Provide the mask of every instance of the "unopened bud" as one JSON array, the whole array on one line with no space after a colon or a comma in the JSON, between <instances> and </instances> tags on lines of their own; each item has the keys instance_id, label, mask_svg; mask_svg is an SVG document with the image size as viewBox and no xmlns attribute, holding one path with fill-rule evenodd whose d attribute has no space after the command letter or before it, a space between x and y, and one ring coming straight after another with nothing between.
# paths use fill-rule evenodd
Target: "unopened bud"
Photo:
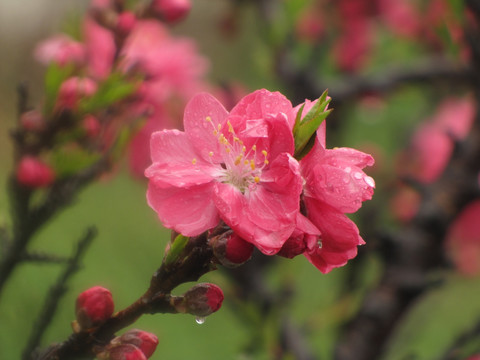
<instances>
[{"instance_id":1,"label":"unopened bud","mask_svg":"<svg viewBox=\"0 0 480 360\"><path fill-rule=\"evenodd\" d=\"M225 266L231 268L239 266L249 260L253 252L254 248L253 244L246 241L241 238L231 230L230 230L210 239L210 244L213 250L215 256L220 263Z\"/></svg>"},{"instance_id":2,"label":"unopened bud","mask_svg":"<svg viewBox=\"0 0 480 360\"><path fill-rule=\"evenodd\" d=\"M19 183L27 187L34 188L40 188L49 186L53 182L55 178L55 174L51 167L42 162L38 159L32 156L24 156L20 161L17 168L16 173L16 178Z\"/></svg>"},{"instance_id":3,"label":"unopened bud","mask_svg":"<svg viewBox=\"0 0 480 360\"><path fill-rule=\"evenodd\" d=\"M142 351L145 357L149 358L154 352L158 344L158 338L154 334L144 331L136 329L132 329L117 337L112 340L111 343L113 345L130 344L135 346Z\"/></svg>"},{"instance_id":4,"label":"unopened bud","mask_svg":"<svg viewBox=\"0 0 480 360\"><path fill-rule=\"evenodd\" d=\"M201 283L194 286L183 295L183 299L181 303L175 305L179 312L188 313L200 317L205 317L217 311L221 307L224 297L222 290L216 285L209 283Z\"/></svg>"},{"instance_id":5,"label":"unopened bud","mask_svg":"<svg viewBox=\"0 0 480 360\"><path fill-rule=\"evenodd\" d=\"M97 86L96 82L91 79L87 78L72 77L63 82L60 87L57 102L57 106L61 108L74 109L82 97L88 97L93 95L97 90Z\"/></svg>"},{"instance_id":6,"label":"unopened bud","mask_svg":"<svg viewBox=\"0 0 480 360\"><path fill-rule=\"evenodd\" d=\"M23 129L30 131L36 131L40 130L44 127L45 123L44 119L42 115L39 111L35 110L31 110L21 114L20 119L20 123Z\"/></svg>"},{"instance_id":7,"label":"unopened bud","mask_svg":"<svg viewBox=\"0 0 480 360\"><path fill-rule=\"evenodd\" d=\"M98 325L110 318L114 310L114 304L111 292L107 289L100 286L95 286L81 293L76 300L76 317L81 329L87 329Z\"/></svg>"},{"instance_id":8,"label":"unopened bud","mask_svg":"<svg viewBox=\"0 0 480 360\"><path fill-rule=\"evenodd\" d=\"M147 360L147 356L137 347L131 344L121 344L111 347L110 347L103 352L99 354L97 354L97 358L104 360Z\"/></svg>"},{"instance_id":9,"label":"unopened bud","mask_svg":"<svg viewBox=\"0 0 480 360\"><path fill-rule=\"evenodd\" d=\"M82 126L88 138L94 138L98 136L101 130L101 125L97 118L95 116L91 115L87 115L83 120L82 122Z\"/></svg>"},{"instance_id":10,"label":"unopened bud","mask_svg":"<svg viewBox=\"0 0 480 360\"><path fill-rule=\"evenodd\" d=\"M123 35L128 35L136 25L136 17L134 13L129 11L125 11L118 15L118 17L116 27L119 32Z\"/></svg>"},{"instance_id":11,"label":"unopened bud","mask_svg":"<svg viewBox=\"0 0 480 360\"><path fill-rule=\"evenodd\" d=\"M152 4L152 8L168 22L171 23L177 22L183 19L189 12L191 8L191 4L190 0L153 0Z\"/></svg>"}]
</instances>

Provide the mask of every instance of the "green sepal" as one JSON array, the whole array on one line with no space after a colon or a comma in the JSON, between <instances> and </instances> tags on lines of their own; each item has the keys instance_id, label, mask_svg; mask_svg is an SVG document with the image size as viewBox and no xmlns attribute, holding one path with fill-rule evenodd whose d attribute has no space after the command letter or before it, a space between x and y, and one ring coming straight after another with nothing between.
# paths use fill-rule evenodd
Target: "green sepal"
<instances>
[{"instance_id":1,"label":"green sepal","mask_svg":"<svg viewBox=\"0 0 480 360\"><path fill-rule=\"evenodd\" d=\"M165 256L163 261L164 265L169 265L176 261L185 248L186 244L187 245L190 238L185 236L181 234L180 234L175 237L175 238L171 244L169 249Z\"/></svg>"},{"instance_id":2,"label":"green sepal","mask_svg":"<svg viewBox=\"0 0 480 360\"><path fill-rule=\"evenodd\" d=\"M107 107L116 102L123 100L132 94L137 88L137 83L130 79L126 79L124 75L119 73L114 73L99 85L98 91L90 97L81 99L79 102L79 112L84 113L90 113Z\"/></svg>"},{"instance_id":3,"label":"green sepal","mask_svg":"<svg viewBox=\"0 0 480 360\"><path fill-rule=\"evenodd\" d=\"M330 102L332 100L328 96L328 92L326 89L316 103L305 116L301 120L301 116L305 105L302 105L297 114L293 130L293 134L295 142L295 151L294 156L298 161L305 156L310 150L314 144L315 134L321 124L332 111L334 109L325 110Z\"/></svg>"},{"instance_id":4,"label":"green sepal","mask_svg":"<svg viewBox=\"0 0 480 360\"><path fill-rule=\"evenodd\" d=\"M69 77L73 75L75 68L74 64L68 64L64 66L60 66L55 63L51 63L47 70L45 77L45 97L46 97L44 109L44 115L48 116L52 112L57 99L58 94L61 84Z\"/></svg>"}]
</instances>

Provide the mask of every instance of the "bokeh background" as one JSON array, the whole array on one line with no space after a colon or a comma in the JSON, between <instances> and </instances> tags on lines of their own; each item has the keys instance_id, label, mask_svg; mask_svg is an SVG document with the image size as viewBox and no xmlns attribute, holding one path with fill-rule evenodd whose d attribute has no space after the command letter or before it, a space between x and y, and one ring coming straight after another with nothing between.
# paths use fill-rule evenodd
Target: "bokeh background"
<instances>
[{"instance_id":1,"label":"bokeh background","mask_svg":"<svg viewBox=\"0 0 480 360\"><path fill-rule=\"evenodd\" d=\"M264 319L253 304L243 304L234 300L234 290L227 276L221 272L209 273L200 280L217 283L225 292L226 298L223 308L200 325L190 315L157 315L142 317L134 326L158 334L160 343L152 359L272 359L277 345L277 330L285 312L305 335L306 343L319 358L331 359L338 328L356 312L363 294L378 280L382 265L374 255L363 256L351 292L346 285L351 277L350 265L323 275L301 256L291 260L279 259L265 271L269 288L288 288L291 296L288 302ZM145 201L146 182L133 178L124 163L110 176L103 178L82 192L75 203L46 226L30 244L31 250L69 256L75 242L89 225L97 225L99 232L83 261L84 268L74 277L53 321L43 340L43 346L65 339L71 331L70 324L74 317L74 302L78 293L94 285L108 287L113 294L117 310L135 301L147 288L151 275L160 264L169 236ZM355 218L368 244L369 220L390 231L402 226L389 215L389 201L392 194L396 153L407 144L415 126L434 111L437 102L449 89L412 85L392 93L382 99L368 97L344 107L332 120L337 122L328 141L330 146L350 146L374 153L378 163L371 173L377 180L377 192L372 201L366 204ZM239 83L247 90L262 88L281 91L289 96L296 96L275 73L272 59L275 55L269 39L293 24L287 19L278 21L273 32L269 34L253 3L232 11L232 0L194 0L192 11L187 20L172 28L173 33L195 39L199 49L210 61L209 79L214 83ZM22 82L28 83L31 105L40 104L42 97L44 67L34 60L32 54L37 42L78 22L88 5L87 0L0 0L0 188L5 189L12 165L12 150L8 132L17 120L17 85ZM457 337L460 329L471 327L480 316L480 283L477 277L464 277L452 271L444 285L421 297L403 322L388 348L385 359L406 359L409 354L415 354L414 359L437 359ZM45 295L61 270L59 265L27 263L17 268L0 299L0 359L18 359L41 308ZM379 29L375 53L363 71L367 75L374 75L396 66L407 68L424 55L419 46L406 39L399 39ZM8 191L0 192L0 223L8 225ZM299 46L295 51L299 63L310 55L307 46ZM235 17L235 33L226 35L226 15ZM328 73L328 63L324 70L330 77L326 83L335 85L340 78L336 72ZM256 343L261 343L256 352L248 352Z\"/></svg>"}]
</instances>

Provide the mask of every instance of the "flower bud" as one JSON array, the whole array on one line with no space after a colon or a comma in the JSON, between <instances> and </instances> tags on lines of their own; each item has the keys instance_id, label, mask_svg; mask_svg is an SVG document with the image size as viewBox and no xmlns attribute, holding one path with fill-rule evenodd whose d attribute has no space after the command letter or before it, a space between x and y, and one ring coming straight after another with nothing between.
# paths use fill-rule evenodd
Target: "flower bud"
<instances>
[{"instance_id":1,"label":"flower bud","mask_svg":"<svg viewBox=\"0 0 480 360\"><path fill-rule=\"evenodd\" d=\"M35 110L31 110L21 114L20 119L20 123L23 129L30 131L36 131L41 130L44 126L45 122L43 117L40 112L39 112Z\"/></svg>"},{"instance_id":2,"label":"flower bud","mask_svg":"<svg viewBox=\"0 0 480 360\"><path fill-rule=\"evenodd\" d=\"M42 162L38 159L32 156L24 156L20 161L17 168L16 175L17 181L21 184L27 187L34 188L40 188L49 186L53 182L55 178L55 174L51 167Z\"/></svg>"},{"instance_id":3,"label":"flower bud","mask_svg":"<svg viewBox=\"0 0 480 360\"><path fill-rule=\"evenodd\" d=\"M76 300L76 317L81 329L87 329L98 325L110 318L114 310L114 305L112 295L109 290L99 286L95 286L81 293Z\"/></svg>"},{"instance_id":4,"label":"flower bud","mask_svg":"<svg viewBox=\"0 0 480 360\"><path fill-rule=\"evenodd\" d=\"M130 344L121 344L109 348L105 351L99 354L97 354L97 358L104 360L147 360L147 358L143 352L139 348L134 345Z\"/></svg>"},{"instance_id":5,"label":"flower bud","mask_svg":"<svg viewBox=\"0 0 480 360\"><path fill-rule=\"evenodd\" d=\"M152 4L152 8L168 22L171 23L177 22L183 19L189 12L191 8L190 0L153 0Z\"/></svg>"},{"instance_id":6,"label":"flower bud","mask_svg":"<svg viewBox=\"0 0 480 360\"><path fill-rule=\"evenodd\" d=\"M134 13L129 11L125 11L118 15L118 17L116 27L119 32L123 35L128 35L135 26L136 24L136 17Z\"/></svg>"},{"instance_id":7,"label":"flower bud","mask_svg":"<svg viewBox=\"0 0 480 360\"><path fill-rule=\"evenodd\" d=\"M89 138L94 138L98 136L101 130L101 125L97 118L92 115L88 115L83 119L82 123L82 127Z\"/></svg>"},{"instance_id":8,"label":"flower bud","mask_svg":"<svg viewBox=\"0 0 480 360\"><path fill-rule=\"evenodd\" d=\"M111 341L112 346L113 345L130 344L135 346L142 351L146 358L149 358L154 352L158 344L158 338L154 334L144 331L136 329L133 329L126 332L122 335L117 337Z\"/></svg>"},{"instance_id":9,"label":"flower bud","mask_svg":"<svg viewBox=\"0 0 480 360\"><path fill-rule=\"evenodd\" d=\"M79 100L83 97L88 97L93 95L97 90L97 86L96 82L91 79L87 78L72 77L63 82L60 87L57 102L57 106L61 108L74 109L77 105Z\"/></svg>"},{"instance_id":10,"label":"flower bud","mask_svg":"<svg viewBox=\"0 0 480 360\"><path fill-rule=\"evenodd\" d=\"M209 283L200 283L193 287L184 294L182 303L177 306L177 310L201 317L207 316L217 311L221 307L224 297L222 290L216 285Z\"/></svg>"},{"instance_id":11,"label":"flower bud","mask_svg":"<svg viewBox=\"0 0 480 360\"><path fill-rule=\"evenodd\" d=\"M231 268L239 266L249 260L253 252L254 248L253 244L246 241L241 238L231 230L223 233L210 239L210 244L217 259L224 266Z\"/></svg>"}]
</instances>

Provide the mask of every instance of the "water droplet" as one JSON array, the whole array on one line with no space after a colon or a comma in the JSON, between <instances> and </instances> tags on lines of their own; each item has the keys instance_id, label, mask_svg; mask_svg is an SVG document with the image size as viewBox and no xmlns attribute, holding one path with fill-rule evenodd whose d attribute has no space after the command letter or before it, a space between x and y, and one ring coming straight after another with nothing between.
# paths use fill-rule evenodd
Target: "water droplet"
<instances>
[{"instance_id":1,"label":"water droplet","mask_svg":"<svg viewBox=\"0 0 480 360\"><path fill-rule=\"evenodd\" d=\"M205 322L205 317L203 317L197 316L195 319L196 323L201 325L202 324Z\"/></svg>"},{"instance_id":2,"label":"water droplet","mask_svg":"<svg viewBox=\"0 0 480 360\"><path fill-rule=\"evenodd\" d=\"M362 179L363 175L359 172L357 172L353 174L353 177L358 180Z\"/></svg>"},{"instance_id":3,"label":"water droplet","mask_svg":"<svg viewBox=\"0 0 480 360\"><path fill-rule=\"evenodd\" d=\"M350 173L352 169L350 168L352 167L346 167L344 170L345 172Z\"/></svg>"},{"instance_id":4,"label":"water droplet","mask_svg":"<svg viewBox=\"0 0 480 360\"><path fill-rule=\"evenodd\" d=\"M365 176L364 179L365 183L371 187L375 187L375 183L374 179L368 176Z\"/></svg>"}]
</instances>

